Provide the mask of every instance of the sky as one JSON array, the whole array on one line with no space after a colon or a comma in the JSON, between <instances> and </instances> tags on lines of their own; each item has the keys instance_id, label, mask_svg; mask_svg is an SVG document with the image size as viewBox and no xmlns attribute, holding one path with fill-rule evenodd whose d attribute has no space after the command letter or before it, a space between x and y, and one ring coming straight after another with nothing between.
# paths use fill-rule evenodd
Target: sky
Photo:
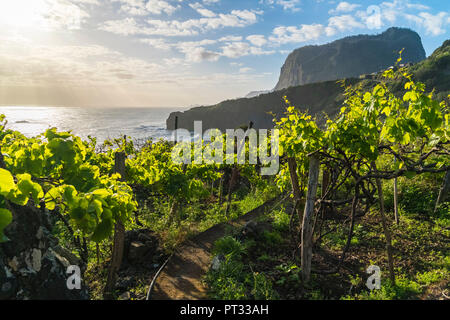
<instances>
[{"instance_id":1,"label":"sky","mask_svg":"<svg viewBox=\"0 0 450 320\"><path fill-rule=\"evenodd\" d=\"M327 43L346 36L361 34L378 34L393 26L410 28L418 32L428 56L449 37L450 21L450 0L339 1L317 0L0 0L0 105L40 105L44 106L119 107L183 107L214 104L223 100L241 97L254 90L270 90L276 85L282 65L291 50L307 45Z\"/></svg>"}]
</instances>

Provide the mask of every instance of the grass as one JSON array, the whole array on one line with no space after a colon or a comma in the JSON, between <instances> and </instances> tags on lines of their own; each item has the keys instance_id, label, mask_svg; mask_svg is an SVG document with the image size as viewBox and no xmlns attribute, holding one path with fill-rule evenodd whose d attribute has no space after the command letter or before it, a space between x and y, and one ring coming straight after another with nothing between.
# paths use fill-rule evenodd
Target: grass
<instances>
[{"instance_id":1,"label":"grass","mask_svg":"<svg viewBox=\"0 0 450 320\"><path fill-rule=\"evenodd\" d=\"M290 216L284 208L275 210L265 217L265 221L271 223L273 228L256 239L245 239L241 242L229 236L216 246L217 252L230 252L223 243L233 244L242 249L240 255L234 255L224 263L219 272L212 271L208 272L207 283L211 291L210 297L216 299L232 298L241 299L254 299L256 291L252 291L252 277L256 275L262 275L258 281L253 283L261 292L270 292L266 295L258 295L259 298L302 299L389 300L402 299L442 299L449 292L450 278L450 259L448 243L450 236L450 217L449 202L443 204L434 213L434 202L441 182L440 177L424 176L411 179L399 178L400 225L396 225L393 219L393 204L392 183L384 183L388 221L393 237L393 248L396 282L394 286L389 281L384 235L376 206L364 217L357 220L350 249L343 266L337 274L312 274L312 279L309 284L302 283L299 256L292 256L296 249L289 235ZM347 225L341 226L341 222L326 221L329 228L336 226L336 230L326 235L314 250L313 270L332 270L333 259L339 258L346 241ZM365 270L371 265L378 265L381 270L381 289L370 291L366 286L368 275ZM240 288L236 296L226 294L225 283L232 283Z\"/></svg>"},{"instance_id":2,"label":"grass","mask_svg":"<svg viewBox=\"0 0 450 320\"><path fill-rule=\"evenodd\" d=\"M203 201L195 201L182 205L178 213L180 219L171 225L167 223L171 205L168 201L158 201L142 203L138 215L143 226L138 226L134 220L126 226L127 230L143 228L147 228L157 233L164 250L168 253L172 252L176 247L191 237L208 229L218 224L238 217L254 209L273 197L277 192L274 187L264 184L252 190L240 189L233 194L232 204L230 212L226 215L226 203L219 205L217 199L212 197ZM109 261L104 259L110 256L110 246L106 246L107 240L100 247L101 262L98 266L96 259L96 246L91 242L89 250L90 256L87 270L85 277L90 288L91 298L95 300L102 299L103 289L105 285ZM241 289L242 283L227 280L219 296L237 298L246 296ZM136 279L136 285L128 291L135 297L144 297L149 283L148 278ZM236 250L242 254L246 248L240 248L237 242L233 242L230 237L217 244L221 251L227 252L227 245L231 253ZM62 225L58 224L54 231L57 236L67 242L71 239ZM264 282L261 275L255 278L249 274L246 283L258 283L254 287L259 288ZM229 272L240 265L232 262L226 272ZM262 296L263 291L255 291L255 295ZM137 273L136 277L141 277Z\"/></svg>"}]
</instances>

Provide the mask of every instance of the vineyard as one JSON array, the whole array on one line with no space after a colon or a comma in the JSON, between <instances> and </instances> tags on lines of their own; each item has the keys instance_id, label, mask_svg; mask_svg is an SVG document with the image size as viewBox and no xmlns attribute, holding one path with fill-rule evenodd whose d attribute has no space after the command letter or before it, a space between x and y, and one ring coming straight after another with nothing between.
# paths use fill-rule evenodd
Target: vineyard
<instances>
[{"instance_id":1,"label":"vineyard","mask_svg":"<svg viewBox=\"0 0 450 320\"><path fill-rule=\"evenodd\" d=\"M406 68L385 71L383 80L370 92L358 87L345 87L345 102L336 118L319 125L312 116L291 106L287 96L285 117L273 120L279 132L280 171L274 176L261 176L261 169L271 163L245 164L215 164L210 162L181 164L172 162L173 142L148 140L140 145L126 137L99 144L94 137L86 141L69 133L50 129L36 137L28 138L19 132L10 130L4 115L0 119L0 242L8 243L8 229L17 207L33 207L52 216L54 235L86 265L92 299L117 299L116 281L123 259L126 233L136 229L148 228L158 237L162 254L160 264L184 241L218 224L238 217L279 196L284 200L254 224L256 229L243 236L241 231L233 231L216 242L214 252L221 262L219 267L209 270L204 279L212 299L238 299L417 298L434 288L447 296L450 277L448 247L450 232L449 188L450 156L450 116L447 104L426 91L425 85L414 81ZM378 265L382 272L381 289L370 292L365 286L364 274L370 265ZM393 81L402 83L404 89L401 96L391 93L388 84ZM266 141L259 141L259 148L278 148L268 136ZM143 282L139 298L152 282L150 277ZM203 142L203 152L211 152L213 142ZM249 159L256 150L245 148L245 153Z\"/></svg>"}]
</instances>

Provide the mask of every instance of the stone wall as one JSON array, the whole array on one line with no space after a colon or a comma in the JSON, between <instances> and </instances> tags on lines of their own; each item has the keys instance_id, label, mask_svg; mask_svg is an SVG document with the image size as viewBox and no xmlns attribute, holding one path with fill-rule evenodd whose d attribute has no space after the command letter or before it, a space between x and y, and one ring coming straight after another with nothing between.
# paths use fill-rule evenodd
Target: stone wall
<instances>
[{"instance_id":1,"label":"stone wall","mask_svg":"<svg viewBox=\"0 0 450 320\"><path fill-rule=\"evenodd\" d=\"M5 235L9 238L8 242L0 243L0 299L19 300L72 300L89 299L88 291L83 284L81 290L68 290L66 283L70 274L66 274L67 266L76 264L82 268L81 263L78 258L69 251L60 246L57 239L51 235L50 231L49 214L33 206L27 206L23 207L12 205L13 221L5 230Z\"/></svg>"}]
</instances>

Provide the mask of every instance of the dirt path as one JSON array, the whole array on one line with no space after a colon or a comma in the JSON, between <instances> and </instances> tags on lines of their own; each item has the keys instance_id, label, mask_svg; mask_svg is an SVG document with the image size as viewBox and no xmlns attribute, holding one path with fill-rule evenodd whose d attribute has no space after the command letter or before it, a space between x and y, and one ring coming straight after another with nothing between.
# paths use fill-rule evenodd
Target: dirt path
<instances>
[{"instance_id":1,"label":"dirt path","mask_svg":"<svg viewBox=\"0 0 450 320\"><path fill-rule=\"evenodd\" d=\"M206 288L202 285L202 279L209 269L212 258L212 248L216 240L224 236L229 228L235 228L240 227L263 214L282 198L278 197L269 201L237 219L230 222L219 224L198 235L179 247L160 274L155 283L151 297L152 300L199 300L207 298Z\"/></svg>"}]
</instances>

